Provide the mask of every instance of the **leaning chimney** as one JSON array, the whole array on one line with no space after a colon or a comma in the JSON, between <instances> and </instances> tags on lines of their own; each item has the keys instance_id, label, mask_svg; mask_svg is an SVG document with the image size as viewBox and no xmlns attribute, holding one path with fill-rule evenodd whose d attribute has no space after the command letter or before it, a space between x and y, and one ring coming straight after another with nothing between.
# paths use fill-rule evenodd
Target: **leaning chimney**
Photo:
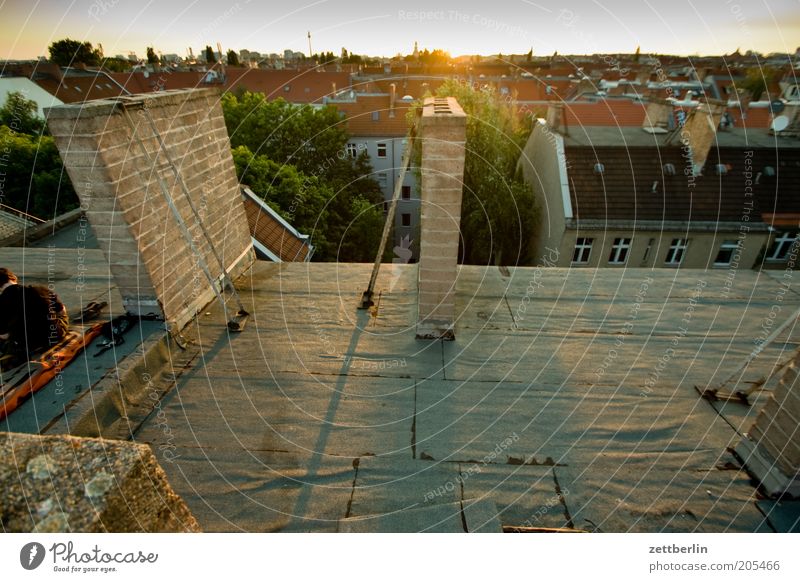
<instances>
[{"instance_id":1,"label":"leaning chimney","mask_svg":"<svg viewBox=\"0 0 800 582\"><path fill-rule=\"evenodd\" d=\"M179 330L215 297L215 291L206 277L212 278L218 293L225 270L234 278L254 261L251 237L235 171L218 92L207 88L145 94L46 108L48 126L119 290L126 312L163 317L172 329Z\"/></svg>"},{"instance_id":2,"label":"leaning chimney","mask_svg":"<svg viewBox=\"0 0 800 582\"><path fill-rule=\"evenodd\" d=\"M422 339L454 339L455 314L455 288L458 271L458 254L460 238L460 223L466 136L466 116L454 97L441 98L429 98L425 100L420 121L422 196L420 253L418 277L418 316L416 337Z\"/></svg>"},{"instance_id":3,"label":"leaning chimney","mask_svg":"<svg viewBox=\"0 0 800 582\"><path fill-rule=\"evenodd\" d=\"M687 139L690 151L695 176L701 173L711 148L716 140L716 132L727 105L726 101L708 99L691 112L685 124L681 133L682 138Z\"/></svg>"},{"instance_id":4,"label":"leaning chimney","mask_svg":"<svg viewBox=\"0 0 800 582\"><path fill-rule=\"evenodd\" d=\"M747 469L761 484L767 494L771 496L790 495L796 498L800 493L800 441L798 437L798 419L800 419L800 351L796 351L793 360L787 368L778 384L757 417L752 427L736 448L736 452L743 461Z\"/></svg>"}]
</instances>

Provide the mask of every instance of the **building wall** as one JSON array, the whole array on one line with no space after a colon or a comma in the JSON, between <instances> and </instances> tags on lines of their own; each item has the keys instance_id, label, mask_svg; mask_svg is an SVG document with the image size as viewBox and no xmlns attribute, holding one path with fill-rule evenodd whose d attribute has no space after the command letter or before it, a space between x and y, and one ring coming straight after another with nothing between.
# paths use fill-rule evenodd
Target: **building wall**
<instances>
[{"instance_id":1,"label":"building wall","mask_svg":"<svg viewBox=\"0 0 800 582\"><path fill-rule=\"evenodd\" d=\"M355 144L359 152L365 149L369 156L374 173L373 177L380 183L384 201L389 202L393 195L395 182L399 179L403 156L407 145L407 138L389 137L368 137L352 136L348 143ZM411 189L411 200L399 199L395 219L395 235L394 246L400 245L403 238L407 236L412 241L411 248L414 260L419 258L419 243L418 238L420 219L420 191L417 172L410 168L405 176L403 184ZM386 144L387 155L383 158L378 157L378 144ZM402 226L403 214L410 214L410 226ZM382 174L385 179L379 179Z\"/></svg>"},{"instance_id":2,"label":"building wall","mask_svg":"<svg viewBox=\"0 0 800 582\"><path fill-rule=\"evenodd\" d=\"M189 205L191 199L227 270L245 268L253 259L252 243L230 151L230 145L216 90L200 89L138 95L125 101L133 107L128 110L136 130L134 134L119 107L109 99L52 108L47 111L48 123L67 170L111 269L127 310L137 313L162 315L172 326L179 329L213 298L213 291L200 266L206 263L213 277L219 278L222 272ZM189 199L184 194L149 123L145 112L149 112L172 160L187 186ZM161 184L165 185L188 230L188 238L174 216L163 194ZM144 154L135 135L140 137L148 154Z\"/></svg>"},{"instance_id":3,"label":"building wall","mask_svg":"<svg viewBox=\"0 0 800 582\"><path fill-rule=\"evenodd\" d=\"M565 212L559 165L562 160L559 155L559 141L563 153L563 141L560 136L552 132L541 122L537 122L518 162L518 168L532 189L539 208L538 219L532 244L535 265L549 264L551 253L546 249L557 249L561 246L566 226ZM558 256L563 259L563 253Z\"/></svg>"},{"instance_id":4,"label":"building wall","mask_svg":"<svg viewBox=\"0 0 800 582\"><path fill-rule=\"evenodd\" d=\"M721 244L725 241L739 242L740 233L735 231L721 232L706 232L679 230L661 230L657 224L650 229L640 222L637 229L618 229L596 230L567 228L559 244L559 255L558 266L597 267L623 267L674 268L678 265L669 265L666 261L673 239L688 239L688 245L679 267L703 269L709 268L728 269L732 267L740 269L749 269L754 266L769 238L766 232L748 232L739 249L733 253L731 264L714 266ZM616 238L631 238L631 244L626 262L622 264L614 264L609 262L613 246ZM588 263L572 264L577 238L594 238Z\"/></svg>"}]
</instances>

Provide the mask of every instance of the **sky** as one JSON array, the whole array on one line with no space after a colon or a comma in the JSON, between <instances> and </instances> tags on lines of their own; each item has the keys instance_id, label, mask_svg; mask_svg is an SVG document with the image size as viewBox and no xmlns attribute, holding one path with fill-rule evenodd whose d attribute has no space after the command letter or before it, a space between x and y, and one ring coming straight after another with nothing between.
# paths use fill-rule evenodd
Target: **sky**
<instances>
[{"instance_id":1,"label":"sky","mask_svg":"<svg viewBox=\"0 0 800 582\"><path fill-rule=\"evenodd\" d=\"M800 0L581 0L499 0L487 1L465 0L368 0L298 0L291 2L200 0L179 3L162 0L0 0L0 59L26 59L46 55L49 43L67 37L102 45L107 57L132 52L144 57L146 46L154 46L157 51L185 56L190 46L197 55L207 44L221 43L224 51L246 49L266 53L281 53L285 49L308 52L307 32L311 31L313 52L332 51L338 55L343 46L353 53L380 56L410 53L416 40L422 48L442 48L455 56L467 54L527 53L532 47L534 55L633 52L639 45L643 54L722 54L753 49L762 52L794 52L800 44Z\"/></svg>"}]
</instances>

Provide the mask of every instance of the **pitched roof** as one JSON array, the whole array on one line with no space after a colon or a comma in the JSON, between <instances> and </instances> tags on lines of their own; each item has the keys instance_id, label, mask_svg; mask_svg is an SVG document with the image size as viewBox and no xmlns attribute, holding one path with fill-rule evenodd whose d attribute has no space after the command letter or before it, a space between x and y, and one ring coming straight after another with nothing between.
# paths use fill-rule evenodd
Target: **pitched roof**
<instances>
[{"instance_id":1,"label":"pitched roof","mask_svg":"<svg viewBox=\"0 0 800 582\"><path fill-rule=\"evenodd\" d=\"M302 235L296 230L265 202L247 187L241 187L243 201L255 248L262 255L275 262L301 262L310 260L313 250L307 235Z\"/></svg>"},{"instance_id":2,"label":"pitched roof","mask_svg":"<svg viewBox=\"0 0 800 582\"><path fill-rule=\"evenodd\" d=\"M800 199L793 190L800 179L800 152L797 148L779 149L739 147L716 147L711 150L702 176L689 180L684 173L687 163L680 145L653 147L599 145L566 148L571 201L575 218L597 220L625 220L741 222L743 214L748 214L751 222L762 221L762 212L800 212ZM746 195L742 175L748 167L753 173L753 199ZM775 170L775 176L767 177L763 169L768 166ZM725 166L725 173L718 175L717 165ZM750 213L747 205L750 200L756 201ZM603 172L597 172L595 166L599 163L603 165ZM667 164L672 164L671 172L664 169ZM752 157L748 157L747 150L752 150Z\"/></svg>"},{"instance_id":3,"label":"pitched roof","mask_svg":"<svg viewBox=\"0 0 800 582\"><path fill-rule=\"evenodd\" d=\"M353 99L343 100L331 100L327 102L345 114L348 133L354 137L365 137L369 136L384 137L404 137L408 132L408 124L406 118L406 113L413 103L396 98L393 108L390 103L390 94L366 95L357 93Z\"/></svg>"}]
</instances>

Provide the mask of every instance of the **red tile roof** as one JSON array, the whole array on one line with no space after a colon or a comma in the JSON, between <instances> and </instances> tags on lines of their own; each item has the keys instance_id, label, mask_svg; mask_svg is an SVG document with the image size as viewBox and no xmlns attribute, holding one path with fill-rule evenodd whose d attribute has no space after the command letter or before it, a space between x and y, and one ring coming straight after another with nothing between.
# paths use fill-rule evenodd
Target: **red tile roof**
<instances>
[{"instance_id":1,"label":"red tile roof","mask_svg":"<svg viewBox=\"0 0 800 582\"><path fill-rule=\"evenodd\" d=\"M364 136L389 137L404 137L408 132L408 125L406 119L406 114L412 103L396 99L393 111L390 105L390 95L365 95L357 94L355 101L334 101L329 103L346 115L347 129L350 135L354 137ZM373 113L377 113L377 120L373 118Z\"/></svg>"}]
</instances>

